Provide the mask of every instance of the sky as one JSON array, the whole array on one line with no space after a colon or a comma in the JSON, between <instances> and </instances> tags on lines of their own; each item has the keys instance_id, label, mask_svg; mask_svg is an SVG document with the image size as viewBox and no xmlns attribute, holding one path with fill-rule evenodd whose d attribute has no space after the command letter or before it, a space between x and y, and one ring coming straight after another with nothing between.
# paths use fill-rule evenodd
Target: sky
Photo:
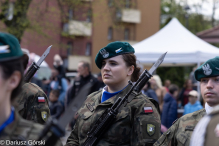
<instances>
[{"instance_id":1,"label":"sky","mask_svg":"<svg viewBox=\"0 0 219 146\"><path fill-rule=\"evenodd\" d=\"M216 1L216 8L217 8L215 12L215 16L214 18L218 20L219 20L219 0L175 0L178 2L182 5L186 5L186 2L190 7L191 8L190 12L200 13L206 16L207 16L211 17L212 15L213 9L212 11L213 7L213 2ZM199 8L198 6L199 4Z\"/></svg>"}]
</instances>

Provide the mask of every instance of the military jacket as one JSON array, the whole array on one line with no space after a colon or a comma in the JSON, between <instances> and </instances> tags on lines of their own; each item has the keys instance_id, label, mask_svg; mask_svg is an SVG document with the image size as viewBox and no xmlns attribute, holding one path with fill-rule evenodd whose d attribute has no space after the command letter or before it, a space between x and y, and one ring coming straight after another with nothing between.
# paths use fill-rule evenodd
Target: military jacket
<instances>
[{"instance_id":1,"label":"military jacket","mask_svg":"<svg viewBox=\"0 0 219 146\"><path fill-rule=\"evenodd\" d=\"M45 140L37 141L38 138L40 133L43 129L43 126L39 124L29 121L22 119L18 113L16 111L15 113L15 118L13 122L11 123L6 127L4 129L0 134L0 145L2 146L13 145L11 146L24 145L45 145ZM56 145L57 146L61 146L62 144L60 140L59 139Z\"/></svg>"},{"instance_id":2,"label":"military jacket","mask_svg":"<svg viewBox=\"0 0 219 146\"><path fill-rule=\"evenodd\" d=\"M197 124L200 120L206 113L205 109L201 109L201 110L188 114L185 115L180 118L164 133L154 145L155 146L169 146L170 142L171 144L171 146L189 146L191 137L194 129Z\"/></svg>"},{"instance_id":3,"label":"military jacket","mask_svg":"<svg viewBox=\"0 0 219 146\"><path fill-rule=\"evenodd\" d=\"M161 126L160 116L157 110L153 104L149 100L146 96L141 93L134 95L129 95L135 97L128 102L126 106L121 109L117 116L115 121L106 132L105 132L100 140L97 144L97 146L119 145L128 146L130 145L135 146L145 145L150 146L159 138L160 134L160 124ZM102 114L106 109L111 107L118 97L124 97L131 87L129 86L122 91L116 95L107 100L100 104L102 93L102 91L98 91L90 94L78 112L79 116L77 120L73 130L67 140L66 146L76 146L81 145L86 141L88 131L89 131L97 120ZM149 109L153 110L150 112L148 112L143 109Z\"/></svg>"},{"instance_id":4,"label":"military jacket","mask_svg":"<svg viewBox=\"0 0 219 146\"><path fill-rule=\"evenodd\" d=\"M19 111L19 113L24 119L32 121L37 123L44 124L50 115L49 105L47 96L41 88L35 84L31 83L25 83L22 87L20 94L18 96L12 104L13 104L17 111Z\"/></svg>"}]
</instances>

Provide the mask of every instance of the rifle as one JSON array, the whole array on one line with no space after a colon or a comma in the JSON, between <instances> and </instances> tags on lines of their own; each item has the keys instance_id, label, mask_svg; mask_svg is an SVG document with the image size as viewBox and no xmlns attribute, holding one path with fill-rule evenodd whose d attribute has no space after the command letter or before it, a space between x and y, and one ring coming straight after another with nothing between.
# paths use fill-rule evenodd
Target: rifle
<instances>
[{"instance_id":1,"label":"rifle","mask_svg":"<svg viewBox=\"0 0 219 146\"><path fill-rule=\"evenodd\" d=\"M139 91L142 89L142 88L148 81L152 76L153 73L157 68L163 61L164 58L166 54L165 52L164 54L160 56L160 57L157 61L148 72L146 69L145 69L143 73L140 76L134 85L130 80L129 82L132 86L130 90L128 92L123 98L119 97L116 101L112 106L112 107L107 109L100 117L95 123L91 130L88 132L86 141L81 145L84 146L92 146L96 144L112 124L116 118L117 115L122 107L123 107L127 104L129 95L134 91L132 90Z\"/></svg>"},{"instance_id":2,"label":"rifle","mask_svg":"<svg viewBox=\"0 0 219 146\"><path fill-rule=\"evenodd\" d=\"M24 82L26 83L30 82L31 79L39 68L40 68L41 63L42 63L49 53L50 51L51 46L52 48L52 45L48 47L41 57L37 62L38 63L33 62L26 73L24 77Z\"/></svg>"},{"instance_id":3,"label":"rifle","mask_svg":"<svg viewBox=\"0 0 219 146\"><path fill-rule=\"evenodd\" d=\"M84 85L78 93L76 97L72 100L62 116L58 119L55 119L51 117L50 116L46 123L43 130L40 134L38 139L39 141L46 137L45 141L45 145L52 146L54 146L59 138L65 135L65 128L66 126L72 119L80 106L83 104L84 100L77 100L81 97L87 97L88 94L90 89L93 85L90 81L88 84ZM51 134L48 138L48 133L51 132Z\"/></svg>"}]
</instances>

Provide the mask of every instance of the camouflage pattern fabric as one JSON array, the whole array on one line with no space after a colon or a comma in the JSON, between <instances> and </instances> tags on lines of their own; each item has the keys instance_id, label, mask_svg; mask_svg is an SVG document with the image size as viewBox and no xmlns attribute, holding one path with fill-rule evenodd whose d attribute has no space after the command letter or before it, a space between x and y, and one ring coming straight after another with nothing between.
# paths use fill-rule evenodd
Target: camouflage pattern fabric
<instances>
[{"instance_id":1,"label":"camouflage pattern fabric","mask_svg":"<svg viewBox=\"0 0 219 146\"><path fill-rule=\"evenodd\" d=\"M154 145L155 146L170 146L168 145L175 146L189 146L190 142L191 136L195 127L200 120L206 113L205 109L201 109L201 110L188 114L185 115L178 119L158 140Z\"/></svg>"},{"instance_id":2,"label":"camouflage pattern fabric","mask_svg":"<svg viewBox=\"0 0 219 146\"><path fill-rule=\"evenodd\" d=\"M160 124L161 126L160 116L157 110L153 104L149 100L145 95L140 93L136 95L129 95L135 97L124 107L121 110L118 114L115 121L108 130L104 134L100 140L97 144L97 146L118 145L128 146L142 145L152 146L155 141L159 138L160 134ZM100 103L102 94L102 91L98 91L93 93L89 95L87 99L79 110L77 115L79 115L73 130L67 140L66 146L77 146L83 144L87 138L87 134L96 121L102 114L106 109L111 107L118 97L124 97L129 90L131 86L128 86L121 92L102 103ZM152 108L152 112L145 114L144 107Z\"/></svg>"},{"instance_id":3,"label":"camouflage pattern fabric","mask_svg":"<svg viewBox=\"0 0 219 146\"><path fill-rule=\"evenodd\" d=\"M30 143L37 140L40 133L43 129L43 126L39 124L28 121L21 118L19 114L15 111L15 120L4 129L0 134L0 144L1 146L12 145L16 146L19 145L37 145L32 143ZM54 146L62 146L62 144L60 140L58 140L57 144ZM41 143L37 143L40 145L46 145L42 142L45 140L42 140ZM9 141L12 142L17 142L17 144L15 143L9 143Z\"/></svg>"},{"instance_id":4,"label":"camouflage pattern fabric","mask_svg":"<svg viewBox=\"0 0 219 146\"><path fill-rule=\"evenodd\" d=\"M13 103L12 103L15 107L16 109L19 113L24 119L32 121L37 123L44 124L50 115L49 105L48 103L48 99L46 95L42 89L38 86L36 84L30 83L25 83L22 87L22 89L20 93ZM45 99L43 100L39 100L38 97L40 97L40 99Z\"/></svg>"}]
</instances>

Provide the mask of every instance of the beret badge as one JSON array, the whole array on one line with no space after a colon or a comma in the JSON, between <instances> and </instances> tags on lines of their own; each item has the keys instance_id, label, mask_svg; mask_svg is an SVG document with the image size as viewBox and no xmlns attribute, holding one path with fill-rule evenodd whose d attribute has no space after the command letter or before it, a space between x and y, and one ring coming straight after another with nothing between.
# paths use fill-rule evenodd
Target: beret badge
<instances>
[{"instance_id":1,"label":"beret badge","mask_svg":"<svg viewBox=\"0 0 219 146\"><path fill-rule=\"evenodd\" d=\"M102 53L103 58L107 58L109 55L109 54L105 49L101 49L103 50L100 50L101 55Z\"/></svg>"},{"instance_id":2,"label":"beret badge","mask_svg":"<svg viewBox=\"0 0 219 146\"><path fill-rule=\"evenodd\" d=\"M207 76L211 74L212 73L212 69L210 68L209 64L205 64L207 65L203 65L202 69L203 69L205 75L207 75Z\"/></svg>"}]
</instances>

